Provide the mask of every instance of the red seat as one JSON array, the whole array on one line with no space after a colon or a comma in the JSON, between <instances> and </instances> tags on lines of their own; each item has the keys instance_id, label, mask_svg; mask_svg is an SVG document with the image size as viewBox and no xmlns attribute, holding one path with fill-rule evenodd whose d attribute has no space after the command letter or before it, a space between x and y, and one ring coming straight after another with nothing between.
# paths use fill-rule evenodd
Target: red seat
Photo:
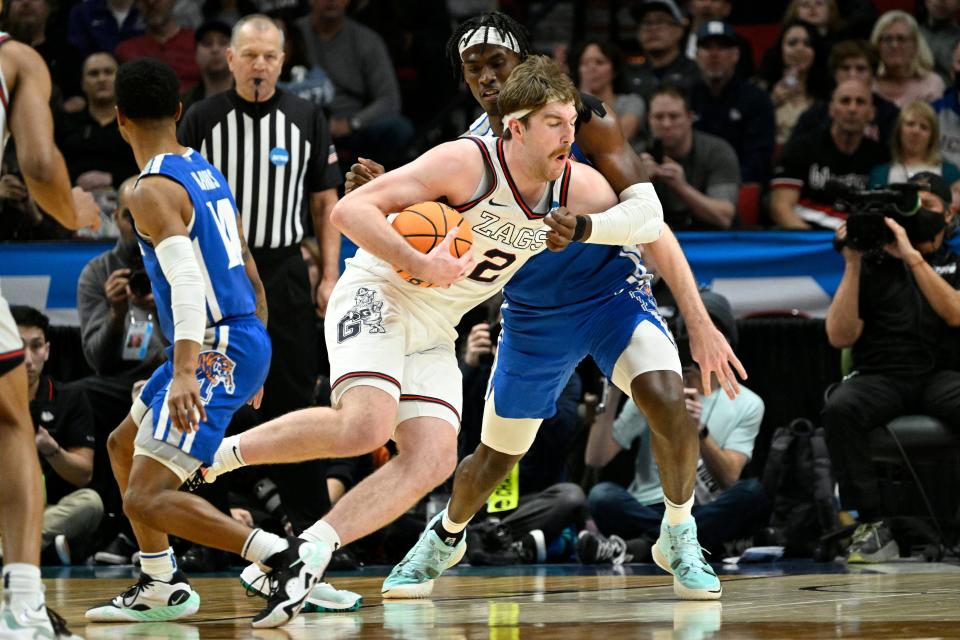
<instances>
[{"instance_id":1,"label":"red seat","mask_svg":"<svg viewBox=\"0 0 960 640\"><path fill-rule=\"evenodd\" d=\"M756 183L745 183L740 186L737 209L741 228L749 228L759 226L759 222L761 191L761 186Z\"/></svg>"},{"instance_id":2,"label":"red seat","mask_svg":"<svg viewBox=\"0 0 960 640\"><path fill-rule=\"evenodd\" d=\"M754 62L755 66L759 67L762 59L767 50L775 44L781 27L780 23L772 23L768 24L746 25L735 25L734 30L751 43L752 47Z\"/></svg>"}]
</instances>

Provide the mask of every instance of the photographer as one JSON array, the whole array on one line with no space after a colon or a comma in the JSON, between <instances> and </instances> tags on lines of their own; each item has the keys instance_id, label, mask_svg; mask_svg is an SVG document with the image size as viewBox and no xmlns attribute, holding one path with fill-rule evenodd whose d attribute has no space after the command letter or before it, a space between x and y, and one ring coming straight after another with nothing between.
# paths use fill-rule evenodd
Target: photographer
<instances>
[{"instance_id":1,"label":"photographer","mask_svg":"<svg viewBox=\"0 0 960 640\"><path fill-rule=\"evenodd\" d=\"M126 199L137 177L131 177L121 184L114 216L120 235L115 247L94 258L84 267L78 282L77 301L84 355L96 374L78 382L87 393L93 407L97 441L104 444L108 435L125 417L131 406L130 393L135 380L151 377L151 373L164 359L163 346L149 281L145 272ZM104 446L96 449L94 487L103 495L107 513L121 513L118 493ZM105 556L98 554L99 559L119 563L128 563L134 548Z\"/></svg>"},{"instance_id":2,"label":"photographer","mask_svg":"<svg viewBox=\"0 0 960 640\"><path fill-rule=\"evenodd\" d=\"M674 87L662 86L654 92L650 102L649 115L651 135L654 139L650 152L641 155L645 170L653 183L664 210L664 220L675 230L729 229L733 224L740 183L739 163L735 152L729 143L714 135L693 130L694 115L684 94Z\"/></svg>"},{"instance_id":3,"label":"photographer","mask_svg":"<svg viewBox=\"0 0 960 640\"><path fill-rule=\"evenodd\" d=\"M828 396L822 413L844 510L858 510L860 525L855 532L849 556L849 562L882 562L899 556L898 545L881 519L877 480L864 444L870 431L899 416L912 413L927 414L955 427L960 413L960 371L956 370L960 343L960 258L943 242L955 213L948 205L952 193L941 177L925 171L912 177L910 183L920 185L920 209L913 215L880 218L880 213L852 214L836 233L846 263L843 277L827 314L826 329L830 344L837 348L852 347L853 371ZM870 228L882 222L889 231L886 238ZM873 249L864 239L875 238Z\"/></svg>"}]
</instances>

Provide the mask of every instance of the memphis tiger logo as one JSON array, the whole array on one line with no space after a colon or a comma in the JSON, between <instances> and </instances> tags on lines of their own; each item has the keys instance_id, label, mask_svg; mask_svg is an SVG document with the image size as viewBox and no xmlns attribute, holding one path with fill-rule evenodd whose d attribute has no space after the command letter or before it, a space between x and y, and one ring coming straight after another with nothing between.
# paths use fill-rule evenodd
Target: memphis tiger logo
<instances>
[{"instance_id":1,"label":"memphis tiger logo","mask_svg":"<svg viewBox=\"0 0 960 640\"><path fill-rule=\"evenodd\" d=\"M214 389L222 384L228 394L233 394L235 389L234 375L235 363L232 359L222 353L215 351L204 351L199 355L198 378L200 385L200 393L202 402L206 404L210 402Z\"/></svg>"},{"instance_id":2,"label":"memphis tiger logo","mask_svg":"<svg viewBox=\"0 0 960 640\"><path fill-rule=\"evenodd\" d=\"M341 319L338 324L338 344L354 337L360 333L363 325L368 326L370 334L386 333L386 329L382 325L383 320L382 315L383 301L376 299L376 292L361 286L355 294L355 304Z\"/></svg>"}]
</instances>

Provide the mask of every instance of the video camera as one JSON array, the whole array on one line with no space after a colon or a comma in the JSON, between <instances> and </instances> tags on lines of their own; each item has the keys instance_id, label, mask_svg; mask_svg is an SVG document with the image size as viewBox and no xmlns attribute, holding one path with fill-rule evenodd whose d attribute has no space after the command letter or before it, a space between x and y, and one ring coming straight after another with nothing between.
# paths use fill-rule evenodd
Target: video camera
<instances>
[{"instance_id":1,"label":"video camera","mask_svg":"<svg viewBox=\"0 0 960 640\"><path fill-rule=\"evenodd\" d=\"M884 218L890 217L903 227L911 241L917 242L930 239L920 237L915 215L920 208L919 192L922 186L909 183L888 185L884 188L865 190L858 190L838 181L831 180L827 184L827 191L834 195L834 209L847 213L847 235L844 244L853 249L867 253L882 250L883 246L895 241L893 233L885 223Z\"/></svg>"}]
</instances>

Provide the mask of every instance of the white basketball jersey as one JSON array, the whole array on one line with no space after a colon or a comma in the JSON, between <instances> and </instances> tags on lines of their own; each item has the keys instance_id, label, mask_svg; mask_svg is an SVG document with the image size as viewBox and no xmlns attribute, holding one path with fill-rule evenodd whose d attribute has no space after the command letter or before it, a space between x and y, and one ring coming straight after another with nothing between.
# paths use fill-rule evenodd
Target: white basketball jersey
<instances>
[{"instance_id":1,"label":"white basketball jersey","mask_svg":"<svg viewBox=\"0 0 960 640\"><path fill-rule=\"evenodd\" d=\"M462 214L471 227L473 235L473 256L476 264L472 272L448 288L424 288L405 282L391 265L361 249L347 263L351 266L367 270L390 281L404 292L435 309L453 325L457 324L464 313L499 292L528 259L546 248L546 237L549 230L543 219L548 212L566 204L572 166L568 160L560 177L547 185L541 198L531 206L524 202L506 165L503 139L464 137L475 143L483 157L487 171L470 202L452 206Z\"/></svg>"}]
</instances>

